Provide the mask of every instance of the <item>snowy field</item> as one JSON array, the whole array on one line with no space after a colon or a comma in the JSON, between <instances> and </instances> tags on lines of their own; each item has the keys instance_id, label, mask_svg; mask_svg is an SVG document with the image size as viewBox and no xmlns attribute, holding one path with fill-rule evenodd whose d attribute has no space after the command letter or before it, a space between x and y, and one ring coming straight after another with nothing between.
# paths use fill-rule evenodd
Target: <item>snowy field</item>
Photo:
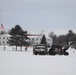
<instances>
[{"instance_id":1,"label":"snowy field","mask_svg":"<svg viewBox=\"0 0 76 75\"><path fill-rule=\"evenodd\" d=\"M76 75L76 51L75 49L71 49L71 48L68 50L69 54L69 56L59 55L52 56L50 55L33 55L32 48L33 47L28 48L27 52L26 50L25 52L23 47L23 51L16 51L12 50L12 47L6 47L6 50L4 51L2 46L0 46L0 75Z\"/></svg>"}]
</instances>

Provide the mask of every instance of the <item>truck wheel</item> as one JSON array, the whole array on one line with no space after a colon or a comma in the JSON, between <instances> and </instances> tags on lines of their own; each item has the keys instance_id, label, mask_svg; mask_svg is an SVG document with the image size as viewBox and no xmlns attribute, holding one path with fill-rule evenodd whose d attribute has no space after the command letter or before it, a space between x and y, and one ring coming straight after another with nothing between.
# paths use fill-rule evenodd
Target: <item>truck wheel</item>
<instances>
[{"instance_id":1,"label":"truck wheel","mask_svg":"<svg viewBox=\"0 0 76 75\"><path fill-rule=\"evenodd\" d=\"M64 52L64 55L69 55L69 53L68 52Z\"/></svg>"},{"instance_id":2,"label":"truck wheel","mask_svg":"<svg viewBox=\"0 0 76 75\"><path fill-rule=\"evenodd\" d=\"M49 55L52 55L53 53L50 49L49 51Z\"/></svg>"},{"instance_id":3,"label":"truck wheel","mask_svg":"<svg viewBox=\"0 0 76 75\"><path fill-rule=\"evenodd\" d=\"M42 55L41 51L40 53L39 51L39 55Z\"/></svg>"},{"instance_id":4,"label":"truck wheel","mask_svg":"<svg viewBox=\"0 0 76 75\"><path fill-rule=\"evenodd\" d=\"M39 53L36 52L33 54L37 55Z\"/></svg>"}]
</instances>

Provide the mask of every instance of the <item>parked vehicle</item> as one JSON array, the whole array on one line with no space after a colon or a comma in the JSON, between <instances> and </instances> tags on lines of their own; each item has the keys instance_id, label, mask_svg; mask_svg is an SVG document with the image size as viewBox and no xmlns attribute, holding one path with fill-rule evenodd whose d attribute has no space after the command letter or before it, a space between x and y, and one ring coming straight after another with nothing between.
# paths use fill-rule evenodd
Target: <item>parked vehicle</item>
<instances>
[{"instance_id":1,"label":"parked vehicle","mask_svg":"<svg viewBox=\"0 0 76 75\"><path fill-rule=\"evenodd\" d=\"M43 55L47 54L47 46L44 44L40 44L33 46L33 54L35 55L40 54L38 55Z\"/></svg>"}]
</instances>

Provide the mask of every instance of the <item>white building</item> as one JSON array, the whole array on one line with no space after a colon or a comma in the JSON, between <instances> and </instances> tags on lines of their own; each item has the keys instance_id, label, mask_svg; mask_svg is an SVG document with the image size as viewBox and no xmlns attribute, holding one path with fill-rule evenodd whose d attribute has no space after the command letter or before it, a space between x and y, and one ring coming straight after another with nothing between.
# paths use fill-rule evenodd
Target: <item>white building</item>
<instances>
[{"instance_id":1,"label":"white building","mask_svg":"<svg viewBox=\"0 0 76 75\"><path fill-rule=\"evenodd\" d=\"M31 46L38 44L40 44L41 40L43 35L39 35L41 36L29 36L30 40L31 41L29 41ZM46 37L47 45L51 46L52 44L52 38Z\"/></svg>"},{"instance_id":2,"label":"white building","mask_svg":"<svg viewBox=\"0 0 76 75\"><path fill-rule=\"evenodd\" d=\"M11 35L7 34L3 34L1 35L0 36L0 45L8 45L8 38L9 40Z\"/></svg>"},{"instance_id":3,"label":"white building","mask_svg":"<svg viewBox=\"0 0 76 75\"><path fill-rule=\"evenodd\" d=\"M43 35L39 35L37 36L29 36L30 39L29 42L31 46L38 44L40 44L41 40ZM8 39L10 39L11 35L7 34L4 34L0 35L0 45L8 45ZM52 45L52 38L46 37L47 44L50 46ZM28 41L28 40L27 39L27 41Z\"/></svg>"}]
</instances>

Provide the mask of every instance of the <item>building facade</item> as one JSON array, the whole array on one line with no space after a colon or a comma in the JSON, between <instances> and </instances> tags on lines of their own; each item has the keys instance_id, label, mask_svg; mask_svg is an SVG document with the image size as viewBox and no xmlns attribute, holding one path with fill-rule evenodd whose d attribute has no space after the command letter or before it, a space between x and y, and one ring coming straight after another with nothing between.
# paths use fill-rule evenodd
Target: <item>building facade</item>
<instances>
[{"instance_id":1,"label":"building facade","mask_svg":"<svg viewBox=\"0 0 76 75\"><path fill-rule=\"evenodd\" d=\"M9 40L11 35L7 34L3 34L1 35L0 36L0 45L8 45L8 38Z\"/></svg>"},{"instance_id":2,"label":"building facade","mask_svg":"<svg viewBox=\"0 0 76 75\"><path fill-rule=\"evenodd\" d=\"M30 38L30 42L29 40L31 46L38 44L40 44L41 40L43 35L38 35L40 36L32 36L28 37ZM52 45L52 38L46 37L47 45L50 46Z\"/></svg>"},{"instance_id":3,"label":"building facade","mask_svg":"<svg viewBox=\"0 0 76 75\"><path fill-rule=\"evenodd\" d=\"M37 36L29 36L29 41L27 40L30 44L30 46L37 45L35 44L40 44L41 40L43 35L39 35ZM4 34L0 35L0 45L8 45L8 40L10 39L11 35L7 34ZM52 45L52 38L46 37L47 45L50 46Z\"/></svg>"}]
</instances>

